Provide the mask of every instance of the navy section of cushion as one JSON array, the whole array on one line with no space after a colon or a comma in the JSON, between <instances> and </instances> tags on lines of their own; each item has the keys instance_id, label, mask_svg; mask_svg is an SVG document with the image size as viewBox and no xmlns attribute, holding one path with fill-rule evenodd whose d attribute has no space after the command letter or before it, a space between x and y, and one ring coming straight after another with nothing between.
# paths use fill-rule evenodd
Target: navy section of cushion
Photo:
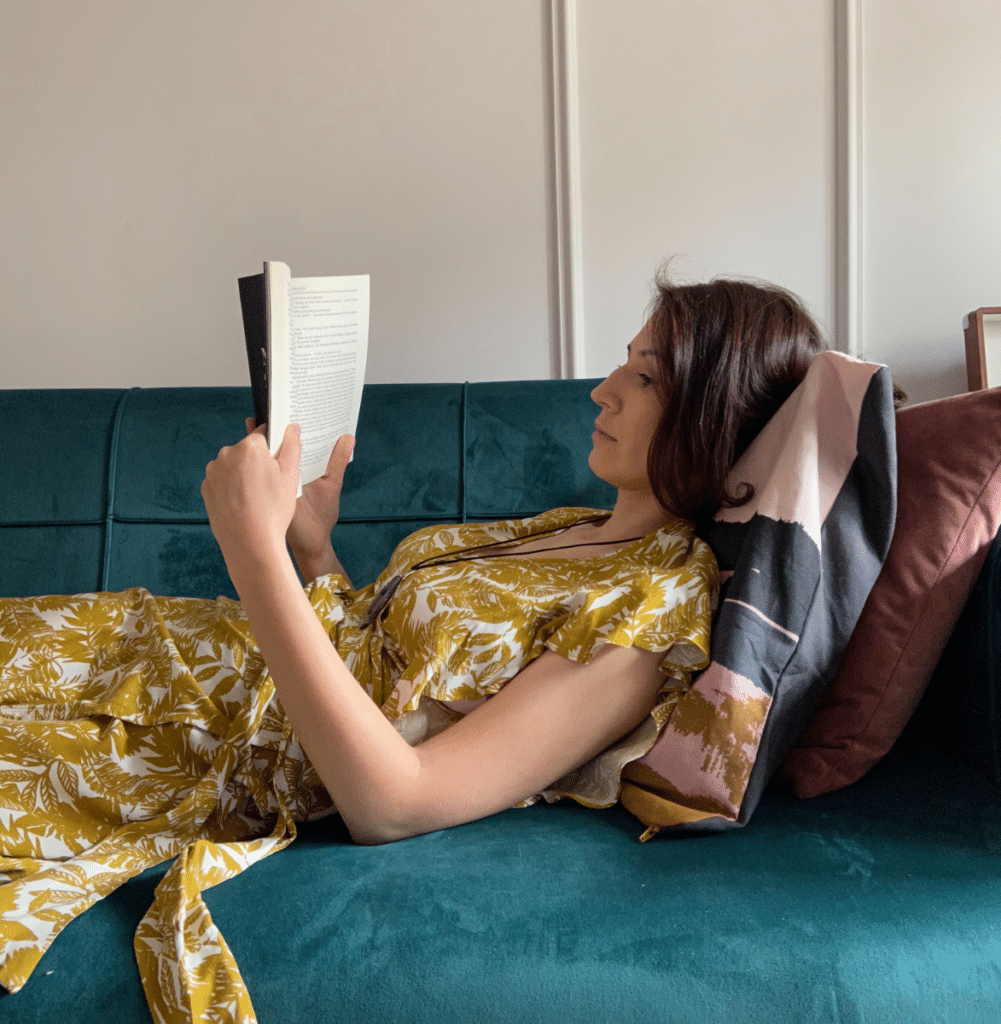
<instances>
[{"instance_id":1,"label":"navy section of cushion","mask_svg":"<svg viewBox=\"0 0 1001 1024\"><path fill-rule=\"evenodd\" d=\"M712 548L721 572L732 572L736 567L751 521L733 522L713 521L702 534Z\"/></svg>"},{"instance_id":2,"label":"navy section of cushion","mask_svg":"<svg viewBox=\"0 0 1001 1024\"><path fill-rule=\"evenodd\" d=\"M314 823L286 850L205 893L205 901L240 965L262 1024L340 1020L363 1024L402 1020L415 1024L551 1024L658 1024L662 1022L784 1024L905 1020L910 1024L950 1024L994 1020L1001 1002L1001 845L997 804L961 764L926 752L925 759L902 761L892 753L856 786L806 802L769 791L749 829L709 836L679 835L638 844L634 819L620 808L594 812L570 803L511 810L469 825L381 847L351 847L337 819ZM118 1024L149 1023L132 950L132 931L150 903L162 869L153 869L101 901L65 928L21 993L0 998L0 1024L47 1024L56 1018L82 1024Z\"/></svg>"},{"instance_id":3,"label":"navy section of cushion","mask_svg":"<svg viewBox=\"0 0 1001 1024\"><path fill-rule=\"evenodd\" d=\"M727 589L726 602L720 606L720 616L726 609L726 604L738 601L757 609L765 618L798 637L802 630L815 594L820 567L820 557L816 544L800 523L782 522L757 514L747 524L740 553ZM732 670L748 676L740 661L729 654L729 640L735 634L720 625L718 645L713 648L713 658ZM778 675L788 661L790 650L784 657L772 656L767 652L761 652L775 667ZM715 553L719 546L715 529L709 532L708 541ZM731 531L725 531L726 539L731 539Z\"/></svg>"},{"instance_id":4,"label":"navy section of cushion","mask_svg":"<svg viewBox=\"0 0 1001 1024\"><path fill-rule=\"evenodd\" d=\"M796 648L796 640L766 622L752 610L728 600L723 603L713 624L713 636L725 638L725 641L713 645L713 662L753 682L766 696L773 697L779 685L782 673Z\"/></svg>"}]
</instances>

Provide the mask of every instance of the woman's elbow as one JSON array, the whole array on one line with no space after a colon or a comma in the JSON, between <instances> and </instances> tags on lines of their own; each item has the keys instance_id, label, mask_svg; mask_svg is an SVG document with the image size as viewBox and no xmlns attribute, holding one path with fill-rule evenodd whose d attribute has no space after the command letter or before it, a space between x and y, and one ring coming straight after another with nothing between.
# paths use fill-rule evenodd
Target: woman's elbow
<instances>
[{"instance_id":1,"label":"woman's elbow","mask_svg":"<svg viewBox=\"0 0 1001 1024\"><path fill-rule=\"evenodd\" d=\"M415 836L431 829L419 827L405 807L391 809L383 805L379 807L367 809L362 813L341 814L353 842L357 845L368 846L384 845Z\"/></svg>"},{"instance_id":2,"label":"woman's elbow","mask_svg":"<svg viewBox=\"0 0 1001 1024\"><path fill-rule=\"evenodd\" d=\"M375 846L388 844L408 837L407 835L390 829L373 827L369 823L363 826L348 824L348 831L354 844L362 846Z\"/></svg>"}]
</instances>

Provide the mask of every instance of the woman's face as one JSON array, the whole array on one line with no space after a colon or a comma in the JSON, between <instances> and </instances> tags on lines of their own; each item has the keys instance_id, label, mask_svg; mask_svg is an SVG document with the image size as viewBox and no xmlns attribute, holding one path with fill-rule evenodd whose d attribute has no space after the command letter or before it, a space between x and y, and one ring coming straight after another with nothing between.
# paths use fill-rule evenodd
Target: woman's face
<instances>
[{"instance_id":1,"label":"woman's face","mask_svg":"<svg viewBox=\"0 0 1001 1024\"><path fill-rule=\"evenodd\" d=\"M652 345L649 320L627 348L627 360L592 390L591 397L601 408L592 437L593 447L589 457L589 466L596 475L619 490L651 492L647 468L648 451L663 409L654 381L656 370L656 358Z\"/></svg>"}]
</instances>

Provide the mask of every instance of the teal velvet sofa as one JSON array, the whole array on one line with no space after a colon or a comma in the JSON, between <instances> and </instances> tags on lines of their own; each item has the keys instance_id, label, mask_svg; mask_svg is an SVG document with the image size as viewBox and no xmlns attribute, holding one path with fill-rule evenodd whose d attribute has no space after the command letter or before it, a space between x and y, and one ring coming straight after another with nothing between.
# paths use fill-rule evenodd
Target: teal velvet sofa
<instances>
[{"instance_id":1,"label":"teal velvet sofa","mask_svg":"<svg viewBox=\"0 0 1001 1024\"><path fill-rule=\"evenodd\" d=\"M640 845L641 824L619 807L597 812L570 803L513 809L469 825L383 847L355 847L336 817L305 826L295 844L205 895L241 967L261 1022L445 1024L520 1022L592 1024L786 1024L932 1024L1001 1021L1001 803L993 778L966 762L959 714L974 714L960 692L974 676L984 700L1001 700L993 675L1001 596L1001 546L996 540L949 648L914 719L891 753L856 785L810 800L798 800L773 783L747 827L723 833L664 835ZM0 594L11 595L117 590L136 585L167 595L235 596L198 492L205 465L221 446L239 438L252 409L249 388L0 391L2 489L0 504ZM377 386L365 389L356 459L350 468L334 544L356 584L374 579L398 539L425 523L522 516L565 503L605 507L612 496L585 465L594 410L587 381ZM0 1022L150 1022L132 952L132 937L164 866L132 880L65 928L21 993L0 996Z\"/></svg>"}]
</instances>

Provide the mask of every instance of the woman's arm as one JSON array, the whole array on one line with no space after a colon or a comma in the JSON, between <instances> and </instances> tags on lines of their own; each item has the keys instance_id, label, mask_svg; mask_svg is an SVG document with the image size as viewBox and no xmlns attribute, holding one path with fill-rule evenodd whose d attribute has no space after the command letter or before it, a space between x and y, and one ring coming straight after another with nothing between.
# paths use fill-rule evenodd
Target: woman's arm
<instances>
[{"instance_id":1,"label":"woman's arm","mask_svg":"<svg viewBox=\"0 0 1001 1024\"><path fill-rule=\"evenodd\" d=\"M208 468L202 489L214 531L289 721L357 843L371 844L387 842L485 817L536 793L591 758L637 725L650 712L661 684L657 653L607 646L583 666L547 651L493 697L440 735L413 749L405 742L343 664L303 592L284 546L285 525L293 512L299 440L288 432L277 459L272 459L260 434L223 451Z\"/></svg>"},{"instance_id":2,"label":"woman's arm","mask_svg":"<svg viewBox=\"0 0 1001 1024\"><path fill-rule=\"evenodd\" d=\"M322 576L332 573L337 573L342 576L349 586L353 588L351 581L336 555L328 537L326 545L317 550L300 547L289 541L293 557L304 582L308 583Z\"/></svg>"},{"instance_id":3,"label":"woman's arm","mask_svg":"<svg viewBox=\"0 0 1001 1024\"><path fill-rule=\"evenodd\" d=\"M442 733L411 749L345 667L302 591L287 557L239 570L234 581L291 725L356 841L365 844L383 843L467 822L498 812L539 791L596 755L640 723L652 708L662 681L658 668L660 656L635 648L603 647L590 663L579 665L549 651L524 669L496 695Z\"/></svg>"}]
</instances>

